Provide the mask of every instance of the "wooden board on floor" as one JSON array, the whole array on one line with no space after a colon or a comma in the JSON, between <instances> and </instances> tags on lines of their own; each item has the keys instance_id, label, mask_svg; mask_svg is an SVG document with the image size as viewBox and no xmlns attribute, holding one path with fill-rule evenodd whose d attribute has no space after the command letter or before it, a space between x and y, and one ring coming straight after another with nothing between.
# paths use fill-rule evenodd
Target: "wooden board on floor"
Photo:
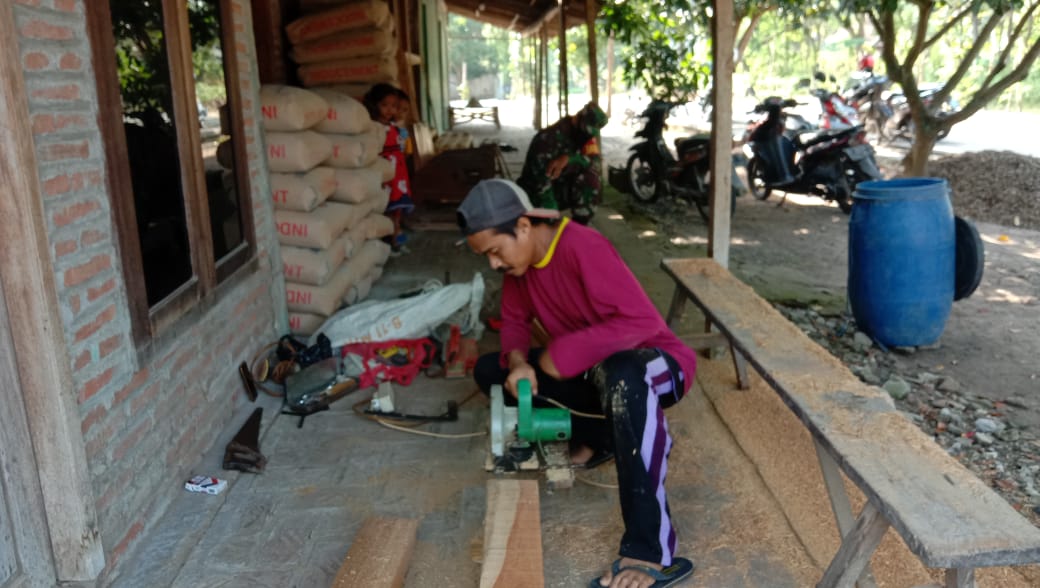
<instances>
[{"instance_id":1,"label":"wooden board on floor","mask_svg":"<svg viewBox=\"0 0 1040 588\"><path fill-rule=\"evenodd\" d=\"M384 517L368 517L355 537L345 558L332 584L332 588L399 588L403 586L409 563L416 541L418 521L413 519L388 518Z\"/></svg>"},{"instance_id":2,"label":"wooden board on floor","mask_svg":"<svg viewBox=\"0 0 1040 588\"><path fill-rule=\"evenodd\" d=\"M544 581L538 481L534 480L510 480L494 479L487 482L487 509L485 517L484 550L483 565L480 584L480 588L509 588L522 586L526 588L544 588Z\"/></svg>"}]
</instances>

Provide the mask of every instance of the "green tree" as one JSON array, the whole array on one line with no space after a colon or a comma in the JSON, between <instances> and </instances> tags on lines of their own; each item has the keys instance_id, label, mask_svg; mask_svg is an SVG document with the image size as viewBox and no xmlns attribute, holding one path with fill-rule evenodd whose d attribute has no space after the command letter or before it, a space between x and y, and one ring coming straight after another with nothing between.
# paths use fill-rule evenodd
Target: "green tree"
<instances>
[{"instance_id":1,"label":"green tree","mask_svg":"<svg viewBox=\"0 0 1040 588\"><path fill-rule=\"evenodd\" d=\"M708 37L702 8L690 2L670 0L661 1L647 0L612 0L604 4L600 12L600 19L608 33L613 33L622 46L619 50L619 60L623 70L622 76L628 85L642 87L651 98L675 102L687 102L698 89L706 86L710 75L709 57L707 53L697 54L698 43L702 48Z\"/></svg>"},{"instance_id":2,"label":"green tree","mask_svg":"<svg viewBox=\"0 0 1040 588\"><path fill-rule=\"evenodd\" d=\"M162 18L162 3L158 0L113 0L110 4L120 85L125 113L152 124L163 126L170 124L172 110L168 58ZM191 33L193 58L196 62L196 71L223 76L219 52L214 53L213 48L219 44L219 15L217 2L193 0L187 3L188 16Z\"/></svg>"},{"instance_id":3,"label":"green tree","mask_svg":"<svg viewBox=\"0 0 1040 588\"><path fill-rule=\"evenodd\" d=\"M927 162L939 135L980 110L1012 86L1026 79L1032 66L1040 55L1040 27L1036 26L1040 7L1040 0L917 0L912 2L850 0L847 6L854 13L866 14L879 34L882 45L881 53L888 77L901 86L907 98L915 128L914 141L903 162L904 174L921 176L926 170ZM947 116L925 106L918 92L921 67L930 54L941 53L943 62L950 68L942 70L945 80L942 90L933 99L932 104L940 104L955 91L968 99L961 101L962 109Z\"/></svg>"},{"instance_id":4,"label":"green tree","mask_svg":"<svg viewBox=\"0 0 1040 588\"><path fill-rule=\"evenodd\" d=\"M507 30L483 23L458 15L452 14L449 21L448 40L449 66L456 79L461 82L463 63L465 65L467 79L492 74L508 74L510 61L510 34ZM502 82L509 82L508 75Z\"/></svg>"}]
</instances>

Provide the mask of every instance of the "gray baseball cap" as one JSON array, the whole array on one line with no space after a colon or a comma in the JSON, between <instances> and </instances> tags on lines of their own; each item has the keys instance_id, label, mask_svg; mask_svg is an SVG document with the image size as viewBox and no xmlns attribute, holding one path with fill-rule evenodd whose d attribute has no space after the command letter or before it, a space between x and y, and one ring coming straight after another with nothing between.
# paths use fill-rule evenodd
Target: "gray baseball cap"
<instances>
[{"instance_id":1,"label":"gray baseball cap","mask_svg":"<svg viewBox=\"0 0 1040 588\"><path fill-rule=\"evenodd\" d=\"M542 218L557 218L561 216L558 210L535 208L526 194L517 184L509 180L495 178L480 181L470 191L457 209L457 222L463 233L468 236L482 231L500 226L524 216Z\"/></svg>"}]
</instances>

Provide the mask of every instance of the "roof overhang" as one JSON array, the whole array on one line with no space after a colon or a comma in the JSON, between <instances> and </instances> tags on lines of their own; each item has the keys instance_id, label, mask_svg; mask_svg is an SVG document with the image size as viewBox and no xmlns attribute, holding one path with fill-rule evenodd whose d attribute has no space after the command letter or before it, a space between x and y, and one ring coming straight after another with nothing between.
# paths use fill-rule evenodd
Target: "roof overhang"
<instances>
[{"instance_id":1,"label":"roof overhang","mask_svg":"<svg viewBox=\"0 0 1040 588\"><path fill-rule=\"evenodd\" d=\"M534 34L544 22L551 33L557 33L559 29L559 16L560 4L555 0L445 0L449 12L509 30L526 34ZM598 13L600 4L599 0L568 0L565 5L565 22L567 28L586 23L586 2L594 2Z\"/></svg>"}]
</instances>

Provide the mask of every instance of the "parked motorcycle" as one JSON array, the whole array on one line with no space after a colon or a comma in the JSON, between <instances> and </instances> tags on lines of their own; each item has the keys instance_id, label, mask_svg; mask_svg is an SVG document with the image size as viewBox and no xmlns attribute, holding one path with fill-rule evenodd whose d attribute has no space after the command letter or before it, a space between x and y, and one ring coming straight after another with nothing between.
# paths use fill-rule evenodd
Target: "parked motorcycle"
<instances>
[{"instance_id":1,"label":"parked motorcycle","mask_svg":"<svg viewBox=\"0 0 1040 588\"><path fill-rule=\"evenodd\" d=\"M889 98L888 103L893 113L888 125L889 134L890 138L900 137L912 142L914 138L915 131L909 104L904 93L900 92L893 92ZM943 84L921 84L918 89L921 98L927 111L939 117L948 117L959 110L959 102L950 94L943 103L935 103L938 92L943 88ZM945 129L937 135L937 141L945 138L949 133L949 129Z\"/></svg>"},{"instance_id":2,"label":"parked motorcycle","mask_svg":"<svg viewBox=\"0 0 1040 588\"><path fill-rule=\"evenodd\" d=\"M651 102L641 116L646 121L644 127L634 135L643 140L629 148L633 152L628 160L625 171L630 193L639 201L648 203L668 194L674 195L694 204L704 220L709 221L710 194L708 190L710 135L702 134L676 139L674 143L676 155L672 154L663 137L667 115L679 104L655 100ZM731 198L731 211L735 209L735 197L743 191L743 184L734 171Z\"/></svg>"},{"instance_id":3,"label":"parked motorcycle","mask_svg":"<svg viewBox=\"0 0 1040 588\"><path fill-rule=\"evenodd\" d=\"M753 112L765 115L765 119L751 131L744 149L749 158L747 165L747 175L752 195L761 200L767 199L774 188L789 193L811 194L835 201L846 215L851 211L853 190L860 181L882 179L873 148L867 143L863 125L858 125L845 129L826 129L815 132L798 134L793 138L784 135L784 109L799 105L795 100L771 97L756 106Z\"/></svg>"},{"instance_id":4,"label":"parked motorcycle","mask_svg":"<svg viewBox=\"0 0 1040 588\"><path fill-rule=\"evenodd\" d=\"M891 83L887 76L873 74L873 72L860 72L850 80L850 85L843 93L844 99L852 108L856 108L860 122L862 121L869 137L876 137L880 140L885 141L890 139L894 130L893 110L890 102L892 94L889 90Z\"/></svg>"},{"instance_id":5,"label":"parked motorcycle","mask_svg":"<svg viewBox=\"0 0 1040 588\"><path fill-rule=\"evenodd\" d=\"M821 72L815 72L814 79L821 83L820 87L812 89L810 92L819 102L821 110L820 121L820 127L824 129L847 129L859 124L858 112L847 103L843 96L833 89L828 88L823 86L828 82L828 77ZM832 84L838 83L833 74L829 79Z\"/></svg>"}]
</instances>

